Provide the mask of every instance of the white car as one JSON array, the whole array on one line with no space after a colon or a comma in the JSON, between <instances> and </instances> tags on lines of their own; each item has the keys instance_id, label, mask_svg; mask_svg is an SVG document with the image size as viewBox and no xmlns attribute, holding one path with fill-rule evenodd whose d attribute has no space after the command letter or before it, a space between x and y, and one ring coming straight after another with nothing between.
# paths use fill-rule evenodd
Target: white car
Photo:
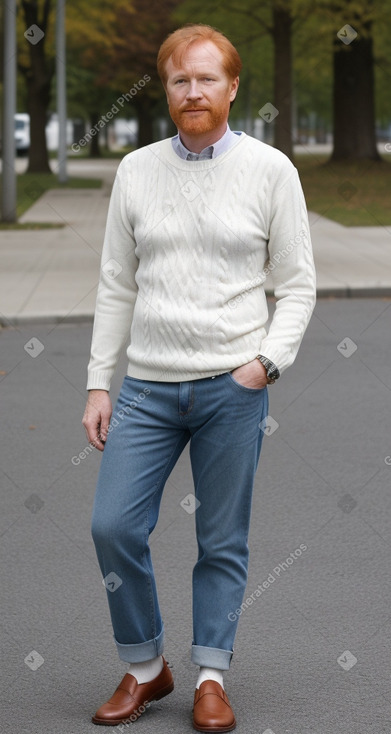
<instances>
[{"instance_id":1,"label":"white car","mask_svg":"<svg viewBox=\"0 0 391 734\"><path fill-rule=\"evenodd\" d=\"M28 114L23 113L19 113L14 116L15 130L14 134L16 151L17 155L28 155L29 150L30 146L30 118Z\"/></svg>"}]
</instances>

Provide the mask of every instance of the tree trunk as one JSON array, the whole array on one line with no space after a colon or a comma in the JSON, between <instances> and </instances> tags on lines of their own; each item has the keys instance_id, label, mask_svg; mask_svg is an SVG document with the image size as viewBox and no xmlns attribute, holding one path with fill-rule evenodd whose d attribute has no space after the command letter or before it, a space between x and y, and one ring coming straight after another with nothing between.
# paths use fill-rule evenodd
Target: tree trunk
<instances>
[{"instance_id":1,"label":"tree trunk","mask_svg":"<svg viewBox=\"0 0 391 734\"><path fill-rule=\"evenodd\" d=\"M292 29L293 20L289 8L273 3L273 29L274 51L274 105L277 109L279 114L274 118L274 146L280 150L293 160L292 130Z\"/></svg>"},{"instance_id":2,"label":"tree trunk","mask_svg":"<svg viewBox=\"0 0 391 734\"><path fill-rule=\"evenodd\" d=\"M29 43L30 67L21 68L26 80L28 97L27 106L30 117L30 145L28 173L51 173L46 141L47 112L50 100L51 82L54 68L50 68L45 51L45 45L46 35L42 36L41 40L36 41L34 35L37 31L32 30L31 35L31 41L27 38L25 43ZM42 18L39 18L38 5L36 0L23 0L22 5L27 30L34 25L38 26L39 32L47 33L48 19L52 0L45 0L42 13Z\"/></svg>"},{"instance_id":3,"label":"tree trunk","mask_svg":"<svg viewBox=\"0 0 391 734\"><path fill-rule=\"evenodd\" d=\"M28 173L51 173L48 154L46 138L47 111L49 102L50 90L50 81L46 83L41 83L35 77L27 80L28 100L27 102L28 112L30 116L30 143Z\"/></svg>"},{"instance_id":4,"label":"tree trunk","mask_svg":"<svg viewBox=\"0 0 391 734\"><path fill-rule=\"evenodd\" d=\"M91 137L90 147L89 152L89 157L94 158L101 157L101 152L99 144L99 131L97 134ZM91 129L93 129L97 126L101 116L98 111L91 111L90 114L90 121ZM99 125L98 127L96 129L99 129Z\"/></svg>"},{"instance_id":5,"label":"tree trunk","mask_svg":"<svg viewBox=\"0 0 391 734\"><path fill-rule=\"evenodd\" d=\"M139 148L152 143L154 139L153 132L153 101L145 93L135 96L135 105L137 113L138 127L138 138L137 147Z\"/></svg>"},{"instance_id":6,"label":"tree trunk","mask_svg":"<svg viewBox=\"0 0 391 734\"><path fill-rule=\"evenodd\" d=\"M334 79L333 85L334 147L330 161L357 160L367 159L381 161L376 144L374 88L373 42L371 34L371 26L369 22L364 26L365 36L360 35L347 45L336 38L334 45L333 70Z\"/></svg>"}]
</instances>

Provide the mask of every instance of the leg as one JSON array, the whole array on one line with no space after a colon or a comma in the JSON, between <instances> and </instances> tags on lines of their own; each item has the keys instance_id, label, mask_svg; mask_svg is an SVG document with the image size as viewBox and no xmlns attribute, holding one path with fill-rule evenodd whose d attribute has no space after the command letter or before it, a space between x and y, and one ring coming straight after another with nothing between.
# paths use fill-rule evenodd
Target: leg
<instances>
[{"instance_id":1,"label":"leg","mask_svg":"<svg viewBox=\"0 0 391 734\"><path fill-rule=\"evenodd\" d=\"M203 381L195 385L209 415L192 433L190 452L196 496L200 503L196 513L196 525L199 554L193 573L193 624L194 632L192 659L197 665L223 669L229 668L237 625L231 614L242 602L247 580L248 554L248 538L253 484L259 458L263 434L258 425L267 414L268 406L267 389L256 390L243 387L234 381L230 374L224 374L211 381Z\"/></svg>"},{"instance_id":2,"label":"leg","mask_svg":"<svg viewBox=\"0 0 391 734\"><path fill-rule=\"evenodd\" d=\"M92 532L103 577L107 580L107 593L114 633L120 658L129 662L140 662L161 655L163 651L163 626L160 614L148 538L156 524L164 484L189 438L189 433L178 421L178 393L174 383L145 382L126 377L115 409L107 442L103 454L93 511Z\"/></svg>"}]
</instances>

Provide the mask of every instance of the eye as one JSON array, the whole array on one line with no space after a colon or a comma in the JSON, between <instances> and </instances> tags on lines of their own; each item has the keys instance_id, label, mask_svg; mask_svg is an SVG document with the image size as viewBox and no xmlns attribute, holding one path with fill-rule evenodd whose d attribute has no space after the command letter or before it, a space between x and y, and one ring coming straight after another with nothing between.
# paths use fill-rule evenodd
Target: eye
<instances>
[{"instance_id":1,"label":"eye","mask_svg":"<svg viewBox=\"0 0 391 734\"><path fill-rule=\"evenodd\" d=\"M184 83L185 80L183 79L179 79L175 81L175 85L181 84Z\"/></svg>"}]
</instances>

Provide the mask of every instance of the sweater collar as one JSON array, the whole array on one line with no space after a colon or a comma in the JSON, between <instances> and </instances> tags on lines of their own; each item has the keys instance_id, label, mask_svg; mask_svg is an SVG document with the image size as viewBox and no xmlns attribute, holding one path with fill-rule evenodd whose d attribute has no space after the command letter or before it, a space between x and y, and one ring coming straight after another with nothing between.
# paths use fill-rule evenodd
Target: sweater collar
<instances>
[{"instance_id":1,"label":"sweater collar","mask_svg":"<svg viewBox=\"0 0 391 734\"><path fill-rule=\"evenodd\" d=\"M225 152L233 145L237 142L237 137L243 134L240 132L233 132L227 124L227 129L222 137L212 145L205 148L200 152L200 156L204 155L210 158L215 158L219 155ZM185 147L178 132L178 134L172 138L172 145L175 152L182 159L186 160L189 153L193 153L194 152ZM211 148L211 155L209 154Z\"/></svg>"},{"instance_id":2,"label":"sweater collar","mask_svg":"<svg viewBox=\"0 0 391 734\"><path fill-rule=\"evenodd\" d=\"M189 161L181 158L174 150L172 142L172 138L167 138L154 143L148 146L149 150L167 164L177 169L188 171L208 170L213 168L223 162L244 144L248 136L243 132L239 135L233 133L234 143L229 149L224 152L220 153L218 157L206 160Z\"/></svg>"}]
</instances>

